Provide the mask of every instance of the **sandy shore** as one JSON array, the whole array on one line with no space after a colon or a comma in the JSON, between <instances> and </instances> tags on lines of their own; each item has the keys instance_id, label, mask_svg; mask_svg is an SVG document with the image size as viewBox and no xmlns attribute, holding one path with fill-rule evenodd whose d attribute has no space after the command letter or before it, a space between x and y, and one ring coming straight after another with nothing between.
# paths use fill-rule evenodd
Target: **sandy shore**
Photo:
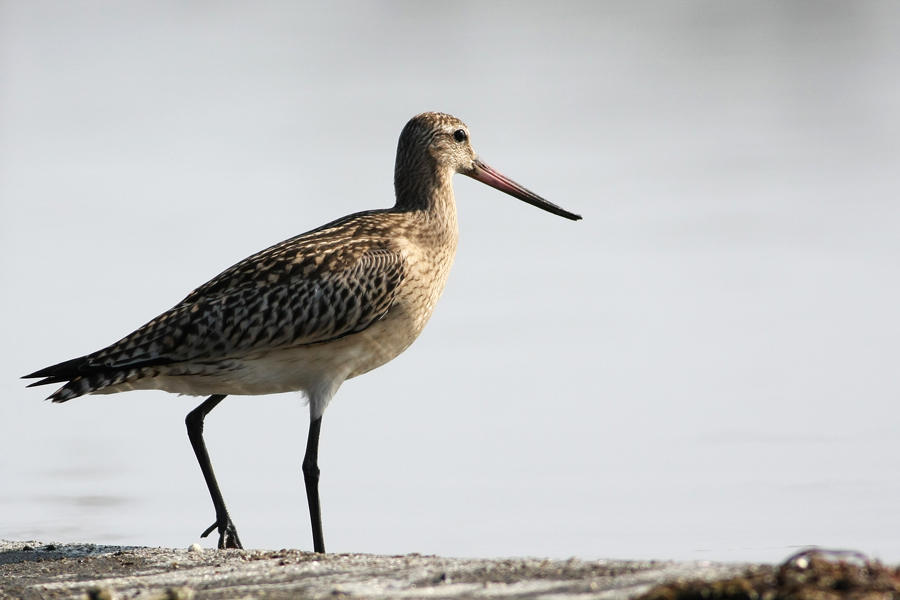
<instances>
[{"instance_id":1,"label":"sandy shore","mask_svg":"<svg viewBox=\"0 0 900 600\"><path fill-rule=\"evenodd\" d=\"M719 579L735 576L748 565L701 563L519 559L458 559L419 555L385 556L354 554L319 555L295 550L231 550L175 549L0 541L0 598L61 598L214 599L263 598L267 599L356 597L361 598L601 598L608 600L634 598L659 583L687 578Z\"/></svg>"}]
</instances>

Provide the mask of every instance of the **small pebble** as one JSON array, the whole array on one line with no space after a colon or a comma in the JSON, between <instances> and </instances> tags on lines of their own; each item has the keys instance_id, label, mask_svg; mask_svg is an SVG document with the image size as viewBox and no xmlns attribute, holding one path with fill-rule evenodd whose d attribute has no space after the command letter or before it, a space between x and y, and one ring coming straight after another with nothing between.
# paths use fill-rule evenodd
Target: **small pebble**
<instances>
[{"instance_id":1,"label":"small pebble","mask_svg":"<svg viewBox=\"0 0 900 600\"><path fill-rule=\"evenodd\" d=\"M203 548L197 543L193 543L188 549L189 552L196 553L203 553Z\"/></svg>"}]
</instances>

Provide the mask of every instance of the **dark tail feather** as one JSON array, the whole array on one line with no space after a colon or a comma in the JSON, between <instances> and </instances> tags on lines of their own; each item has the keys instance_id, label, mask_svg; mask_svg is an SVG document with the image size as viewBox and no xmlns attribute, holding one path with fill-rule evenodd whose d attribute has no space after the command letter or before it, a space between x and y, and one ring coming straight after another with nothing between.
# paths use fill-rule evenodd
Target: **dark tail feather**
<instances>
[{"instance_id":1,"label":"dark tail feather","mask_svg":"<svg viewBox=\"0 0 900 600\"><path fill-rule=\"evenodd\" d=\"M87 356L84 356L59 363L34 372L28 375L23 376L22 379L46 378L41 381L30 384L29 387L62 382L69 381L83 374L84 370L88 363Z\"/></svg>"},{"instance_id":2,"label":"dark tail feather","mask_svg":"<svg viewBox=\"0 0 900 600\"><path fill-rule=\"evenodd\" d=\"M55 403L61 403L83 395L95 392L104 388L159 375L159 370L151 366L147 367L139 365L134 367L101 369L80 375L68 381L60 388L51 394L48 399Z\"/></svg>"},{"instance_id":3,"label":"dark tail feather","mask_svg":"<svg viewBox=\"0 0 900 600\"><path fill-rule=\"evenodd\" d=\"M48 398L54 402L62 402L88 392L84 376L89 369L87 355L56 364L23 376L22 379L42 378L38 381L31 383L26 387L34 387L43 385L64 383L65 385L56 391Z\"/></svg>"},{"instance_id":4,"label":"dark tail feather","mask_svg":"<svg viewBox=\"0 0 900 600\"><path fill-rule=\"evenodd\" d=\"M23 379L38 378L42 379L27 386L28 387L62 383L65 384L47 398L57 404L107 387L158 375L160 370L153 367L172 363L171 359L159 358L130 365L110 366L91 364L88 355L45 368L23 377Z\"/></svg>"},{"instance_id":5,"label":"dark tail feather","mask_svg":"<svg viewBox=\"0 0 900 600\"><path fill-rule=\"evenodd\" d=\"M87 355L41 369L23 377L23 379L42 378L38 381L31 383L26 387L32 387L60 383L64 384L47 398L56 403L64 402L106 386L115 381L120 382L124 379L124 372L111 369L106 369L91 365Z\"/></svg>"},{"instance_id":6,"label":"dark tail feather","mask_svg":"<svg viewBox=\"0 0 900 600\"><path fill-rule=\"evenodd\" d=\"M25 387L29 387L28 388L51 384L60 383L70 381L67 379L61 378L48 377L39 381L31 383Z\"/></svg>"},{"instance_id":7,"label":"dark tail feather","mask_svg":"<svg viewBox=\"0 0 900 600\"><path fill-rule=\"evenodd\" d=\"M76 377L70 381L66 381L64 385L52 393L47 399L55 403L61 403L83 395L106 386L110 378L103 375L94 374Z\"/></svg>"}]
</instances>

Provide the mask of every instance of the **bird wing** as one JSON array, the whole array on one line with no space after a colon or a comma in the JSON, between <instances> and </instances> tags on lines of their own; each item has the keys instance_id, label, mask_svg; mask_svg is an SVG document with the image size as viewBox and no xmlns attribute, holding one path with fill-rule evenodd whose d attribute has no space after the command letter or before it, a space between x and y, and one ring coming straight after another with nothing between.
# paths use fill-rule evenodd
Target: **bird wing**
<instances>
[{"instance_id":1,"label":"bird wing","mask_svg":"<svg viewBox=\"0 0 900 600\"><path fill-rule=\"evenodd\" d=\"M327 239L318 243L307 238L300 249L289 240L237 264L187 296L182 302L116 343L99 352L38 371L26 377L46 377L33 386L66 381L91 372L138 368L188 361L202 361L241 356L259 349L287 348L330 341L362 331L387 313L408 270L405 256L398 251L374 245L364 238L353 244L330 244Z\"/></svg>"},{"instance_id":2,"label":"bird wing","mask_svg":"<svg viewBox=\"0 0 900 600\"><path fill-rule=\"evenodd\" d=\"M362 331L386 314L404 277L406 262L401 254L385 249L364 251L355 261L341 269L321 269L308 275L273 274L274 281L262 286L241 285L218 291L214 281L193 293L180 304L92 358L91 362L110 367L130 366L137 362L178 362L240 356L258 349L286 348L326 342Z\"/></svg>"}]
</instances>

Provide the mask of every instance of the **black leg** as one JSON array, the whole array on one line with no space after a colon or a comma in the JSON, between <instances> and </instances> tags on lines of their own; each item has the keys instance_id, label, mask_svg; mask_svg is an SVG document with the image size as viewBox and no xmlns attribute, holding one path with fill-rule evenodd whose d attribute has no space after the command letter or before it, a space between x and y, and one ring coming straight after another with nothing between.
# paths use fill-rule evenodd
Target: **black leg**
<instances>
[{"instance_id":1,"label":"black leg","mask_svg":"<svg viewBox=\"0 0 900 600\"><path fill-rule=\"evenodd\" d=\"M306 452L302 467L307 495L313 535L314 551L318 553L325 553L318 486L320 470L317 464L318 447L321 424L321 416L311 422L310 427Z\"/></svg>"},{"instance_id":2,"label":"black leg","mask_svg":"<svg viewBox=\"0 0 900 600\"><path fill-rule=\"evenodd\" d=\"M236 529L230 518L214 474L213 470L203 438L204 417L226 397L225 395L213 395L186 416L186 424L190 441L195 453L209 490L214 506L216 514L216 522L200 536L206 538L214 529L218 528L219 535L218 548L242 548Z\"/></svg>"}]
</instances>

